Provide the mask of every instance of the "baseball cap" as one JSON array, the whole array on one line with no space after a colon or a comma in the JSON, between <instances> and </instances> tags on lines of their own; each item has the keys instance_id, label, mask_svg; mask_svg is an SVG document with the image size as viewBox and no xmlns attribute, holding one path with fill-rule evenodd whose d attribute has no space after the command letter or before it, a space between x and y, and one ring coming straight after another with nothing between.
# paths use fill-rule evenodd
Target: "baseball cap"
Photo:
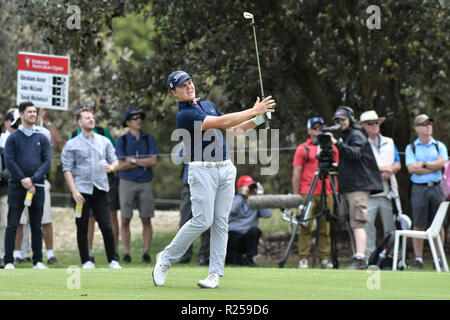
<instances>
[{"instance_id":1,"label":"baseball cap","mask_svg":"<svg viewBox=\"0 0 450 320\"><path fill-rule=\"evenodd\" d=\"M414 123L415 126L419 126L420 125L426 121L434 122L434 119L430 118L428 115L424 114L420 114L415 118Z\"/></svg>"},{"instance_id":2,"label":"baseball cap","mask_svg":"<svg viewBox=\"0 0 450 320\"><path fill-rule=\"evenodd\" d=\"M15 109L14 113L13 114L13 121L12 119L11 125L13 128L17 128L18 127L18 123L17 123L20 118L20 113L18 109Z\"/></svg>"},{"instance_id":3,"label":"baseball cap","mask_svg":"<svg viewBox=\"0 0 450 320\"><path fill-rule=\"evenodd\" d=\"M324 125L325 123L322 117L313 117L309 119L308 118L307 125L307 129L311 129L314 124L317 123L321 123L319 124Z\"/></svg>"},{"instance_id":4,"label":"baseball cap","mask_svg":"<svg viewBox=\"0 0 450 320\"><path fill-rule=\"evenodd\" d=\"M252 178L252 177L248 175L244 175L240 177L239 177L237 181L237 186L238 188L244 186L250 185L254 183L256 183Z\"/></svg>"},{"instance_id":5,"label":"baseball cap","mask_svg":"<svg viewBox=\"0 0 450 320\"><path fill-rule=\"evenodd\" d=\"M125 112L123 123L123 127L127 127L126 121L132 116L138 114L141 116L142 120L145 119L146 115L146 113L142 111L132 108Z\"/></svg>"},{"instance_id":6,"label":"baseball cap","mask_svg":"<svg viewBox=\"0 0 450 320\"><path fill-rule=\"evenodd\" d=\"M336 119L351 119L351 117L349 111L343 108L338 108L335 113L332 120L334 121Z\"/></svg>"},{"instance_id":7,"label":"baseball cap","mask_svg":"<svg viewBox=\"0 0 450 320\"><path fill-rule=\"evenodd\" d=\"M171 73L168 78L168 86L169 90L173 90L177 87L181 86L186 80L191 79L191 78L186 72L179 70Z\"/></svg>"}]
</instances>

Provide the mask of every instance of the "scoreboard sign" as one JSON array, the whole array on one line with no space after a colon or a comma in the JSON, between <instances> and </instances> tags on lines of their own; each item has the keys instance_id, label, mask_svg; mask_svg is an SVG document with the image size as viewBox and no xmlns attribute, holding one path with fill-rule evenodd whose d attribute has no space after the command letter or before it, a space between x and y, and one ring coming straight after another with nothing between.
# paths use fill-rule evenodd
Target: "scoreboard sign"
<instances>
[{"instance_id":1,"label":"scoreboard sign","mask_svg":"<svg viewBox=\"0 0 450 320\"><path fill-rule=\"evenodd\" d=\"M68 98L70 61L70 57L39 54L35 53L19 52L18 59L17 103L18 104L25 101L31 101L38 107L61 110L68 110Z\"/></svg>"}]
</instances>

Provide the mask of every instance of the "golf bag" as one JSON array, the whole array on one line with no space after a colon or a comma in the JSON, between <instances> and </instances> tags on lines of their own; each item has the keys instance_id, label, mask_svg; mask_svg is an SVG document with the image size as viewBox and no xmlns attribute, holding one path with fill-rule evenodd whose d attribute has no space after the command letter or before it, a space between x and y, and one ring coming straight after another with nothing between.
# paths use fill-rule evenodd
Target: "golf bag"
<instances>
[{"instance_id":1,"label":"golf bag","mask_svg":"<svg viewBox=\"0 0 450 320\"><path fill-rule=\"evenodd\" d=\"M395 231L390 231L385 234L385 236L380 244L376 249L370 256L368 262L369 265L375 265L382 269L392 269L393 263L393 255L395 239Z\"/></svg>"}]
</instances>

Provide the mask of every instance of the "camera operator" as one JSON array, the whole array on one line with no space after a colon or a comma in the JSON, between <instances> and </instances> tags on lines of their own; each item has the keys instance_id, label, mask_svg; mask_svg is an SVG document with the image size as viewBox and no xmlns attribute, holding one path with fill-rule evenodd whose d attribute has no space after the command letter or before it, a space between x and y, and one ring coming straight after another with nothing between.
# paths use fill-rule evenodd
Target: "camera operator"
<instances>
[{"instance_id":1,"label":"camera operator","mask_svg":"<svg viewBox=\"0 0 450 320\"><path fill-rule=\"evenodd\" d=\"M355 123L354 112L350 107L342 106L336 110L332 121L337 121L341 126L342 137L338 142L331 133L327 133L331 138L332 142L339 149L340 159L338 167L339 174L338 179L340 191L343 195L348 205L350 218L350 225L354 234L356 245L356 253L353 258L353 262L347 269L352 270L365 269L365 261L366 239L365 225L368 218L368 201L371 193L378 193L383 191L382 178L372 150L368 140L368 134L364 129Z\"/></svg>"},{"instance_id":2,"label":"camera operator","mask_svg":"<svg viewBox=\"0 0 450 320\"><path fill-rule=\"evenodd\" d=\"M227 262L231 262L236 254L240 257L241 254L246 254L244 264L253 267L257 266L252 258L257 255L258 242L262 232L258 227L259 218L270 218L272 215L272 209L249 210L247 200L250 195L263 194L264 190L262 185L254 181L250 175L242 175L237 181L238 194L234 196L229 218L227 253Z\"/></svg>"},{"instance_id":3,"label":"camera operator","mask_svg":"<svg viewBox=\"0 0 450 320\"><path fill-rule=\"evenodd\" d=\"M322 133L321 129L324 124L324 120L320 117L313 117L307 120L307 126L309 137L305 142L299 145L294 156L293 167L293 175L292 179L293 193L302 195L305 198L313 181L315 173L319 166L319 161L317 158L319 146L317 144L317 137ZM319 246L318 250L320 265L323 268L332 268L333 266L329 260L330 252L330 226L325 215L321 215L321 220L319 234ZM307 228L299 228L299 268L305 269L308 268L308 262L311 246L311 238L313 231L312 229L313 223L309 223ZM319 207L320 197L322 190L322 181L320 180L317 184L313 193L312 200L314 204L314 208L311 214L314 216L318 214L317 210ZM334 202L329 175L326 179L326 202L327 208L333 208ZM333 163L336 167L339 158L338 149L332 145L333 159Z\"/></svg>"}]
</instances>

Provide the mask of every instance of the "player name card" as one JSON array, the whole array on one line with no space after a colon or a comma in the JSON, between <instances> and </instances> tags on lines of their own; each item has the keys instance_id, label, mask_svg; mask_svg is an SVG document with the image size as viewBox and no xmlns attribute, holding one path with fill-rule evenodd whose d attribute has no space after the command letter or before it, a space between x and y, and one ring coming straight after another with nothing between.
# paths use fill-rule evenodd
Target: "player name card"
<instances>
[{"instance_id":1,"label":"player name card","mask_svg":"<svg viewBox=\"0 0 450 320\"><path fill-rule=\"evenodd\" d=\"M35 53L19 52L18 59L17 103L18 104L25 101L31 101L38 107L61 110L68 110L68 98L70 61L70 57L39 54Z\"/></svg>"}]
</instances>

